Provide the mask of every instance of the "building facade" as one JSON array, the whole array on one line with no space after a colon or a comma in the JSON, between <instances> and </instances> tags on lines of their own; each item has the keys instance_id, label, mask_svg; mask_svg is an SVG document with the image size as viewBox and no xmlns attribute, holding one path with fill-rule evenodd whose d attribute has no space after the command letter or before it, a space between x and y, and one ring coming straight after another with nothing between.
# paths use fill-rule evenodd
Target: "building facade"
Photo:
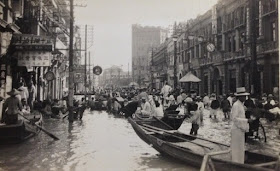
<instances>
[{"instance_id":1,"label":"building facade","mask_svg":"<svg viewBox=\"0 0 280 171\"><path fill-rule=\"evenodd\" d=\"M138 82L139 85L145 86L145 82L149 82L150 80L150 72L149 74L150 66L150 53L152 50L152 48L157 47L159 44L164 42L167 36L167 30L165 30L159 27L147 27L149 26L144 27L136 24L132 26L132 76L134 81Z\"/></svg>"},{"instance_id":2,"label":"building facade","mask_svg":"<svg viewBox=\"0 0 280 171\"><path fill-rule=\"evenodd\" d=\"M178 81L189 71L201 79L201 82L193 87L201 94L205 94L215 93L219 95L225 94L236 91L236 87L246 87L246 90L255 95L260 95L263 93L272 93L279 88L279 53L278 26L278 0L259 0L255 1L251 0L219 0L217 4L211 9L196 18L180 24L175 28L173 37L177 38L176 43L170 37L167 44L166 43L168 68L167 73L167 80L172 86L174 83L174 47L176 47L176 73ZM180 84L181 88L190 89L187 84ZM210 48L214 44L214 50ZM160 65L155 62L154 65Z\"/></svg>"},{"instance_id":3,"label":"building facade","mask_svg":"<svg viewBox=\"0 0 280 171\"><path fill-rule=\"evenodd\" d=\"M128 86L132 79L131 80L131 75L129 75L129 72L127 72L123 71L121 67L117 66L112 66L112 67L104 69L104 70L101 76L99 76L99 85L104 87L107 88L113 89L119 87Z\"/></svg>"}]
</instances>

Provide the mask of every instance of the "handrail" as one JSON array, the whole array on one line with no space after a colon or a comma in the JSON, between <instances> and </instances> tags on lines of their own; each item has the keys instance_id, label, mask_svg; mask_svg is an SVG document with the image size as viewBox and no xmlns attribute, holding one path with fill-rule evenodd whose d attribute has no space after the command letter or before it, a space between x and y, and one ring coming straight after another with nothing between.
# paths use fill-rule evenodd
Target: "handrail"
<instances>
[{"instance_id":1,"label":"handrail","mask_svg":"<svg viewBox=\"0 0 280 171\"><path fill-rule=\"evenodd\" d=\"M201 166L200 171L205 171L207 167L207 165L209 165L212 171L215 171L215 168L211 158L211 156L219 155L224 154L230 153L231 151L232 150L227 150L225 151L211 152L204 155L203 161Z\"/></svg>"}]
</instances>

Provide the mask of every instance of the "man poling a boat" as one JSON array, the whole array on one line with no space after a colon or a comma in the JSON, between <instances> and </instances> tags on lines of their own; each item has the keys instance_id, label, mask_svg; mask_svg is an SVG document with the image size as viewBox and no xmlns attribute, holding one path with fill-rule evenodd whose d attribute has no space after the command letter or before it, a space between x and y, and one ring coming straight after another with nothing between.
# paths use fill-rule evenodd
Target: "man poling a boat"
<instances>
[{"instance_id":1,"label":"man poling a boat","mask_svg":"<svg viewBox=\"0 0 280 171\"><path fill-rule=\"evenodd\" d=\"M3 114L2 118L2 122L6 123L8 125L12 124L16 124L18 121L18 114L21 113L22 108L22 104L20 100L16 96L20 94L20 92L18 90L14 89L6 94L10 95L11 96L7 98L4 103L3 106L2 114Z\"/></svg>"}]
</instances>

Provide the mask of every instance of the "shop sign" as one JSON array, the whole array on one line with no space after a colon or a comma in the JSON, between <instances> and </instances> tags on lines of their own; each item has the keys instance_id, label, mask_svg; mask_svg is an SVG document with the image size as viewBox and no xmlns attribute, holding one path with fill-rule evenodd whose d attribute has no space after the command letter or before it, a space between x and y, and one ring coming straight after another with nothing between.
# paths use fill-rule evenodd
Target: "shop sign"
<instances>
[{"instance_id":1,"label":"shop sign","mask_svg":"<svg viewBox=\"0 0 280 171\"><path fill-rule=\"evenodd\" d=\"M215 4L212 8L212 34L217 34L217 8Z\"/></svg>"},{"instance_id":2,"label":"shop sign","mask_svg":"<svg viewBox=\"0 0 280 171\"><path fill-rule=\"evenodd\" d=\"M18 66L50 66L51 64L51 52L39 51L23 51L21 52L17 52Z\"/></svg>"},{"instance_id":3,"label":"shop sign","mask_svg":"<svg viewBox=\"0 0 280 171\"><path fill-rule=\"evenodd\" d=\"M6 81L6 64L1 64L0 69L0 87L3 87L5 85Z\"/></svg>"},{"instance_id":4,"label":"shop sign","mask_svg":"<svg viewBox=\"0 0 280 171\"><path fill-rule=\"evenodd\" d=\"M100 75L102 72L102 68L99 66L95 66L93 69L93 73L96 75Z\"/></svg>"},{"instance_id":5,"label":"shop sign","mask_svg":"<svg viewBox=\"0 0 280 171\"><path fill-rule=\"evenodd\" d=\"M215 50L215 45L213 43L209 43L208 42L207 47L208 52L214 52Z\"/></svg>"},{"instance_id":6,"label":"shop sign","mask_svg":"<svg viewBox=\"0 0 280 171\"><path fill-rule=\"evenodd\" d=\"M32 51L52 51L52 47L53 41L52 43L52 38L48 36L40 36L28 34L14 34L12 40L12 46L16 49L14 50L23 51L27 51L25 50Z\"/></svg>"},{"instance_id":7,"label":"shop sign","mask_svg":"<svg viewBox=\"0 0 280 171\"><path fill-rule=\"evenodd\" d=\"M55 79L55 76L53 72L52 71L48 71L45 75L45 77L47 81L51 81Z\"/></svg>"}]
</instances>

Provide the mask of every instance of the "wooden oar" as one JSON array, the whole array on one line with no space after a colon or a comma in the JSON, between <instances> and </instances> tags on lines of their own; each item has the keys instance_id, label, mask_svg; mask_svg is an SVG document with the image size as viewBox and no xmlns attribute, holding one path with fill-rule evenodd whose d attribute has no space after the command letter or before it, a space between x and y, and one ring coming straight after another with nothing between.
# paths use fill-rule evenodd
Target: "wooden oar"
<instances>
[{"instance_id":1,"label":"wooden oar","mask_svg":"<svg viewBox=\"0 0 280 171\"><path fill-rule=\"evenodd\" d=\"M169 125L163 121L154 116L152 117L166 126L170 129L174 130L174 128L173 128Z\"/></svg>"},{"instance_id":2,"label":"wooden oar","mask_svg":"<svg viewBox=\"0 0 280 171\"><path fill-rule=\"evenodd\" d=\"M151 132L153 132L161 134L166 134L173 137L177 138L186 142L194 144L200 146L204 148L207 148L211 150L214 148L207 146L206 146L202 144L200 144L196 142L194 142L190 140L184 138L174 135L171 133L166 132L162 131L162 132L149 128L145 127L146 126L141 126L142 128Z\"/></svg>"},{"instance_id":3,"label":"wooden oar","mask_svg":"<svg viewBox=\"0 0 280 171\"><path fill-rule=\"evenodd\" d=\"M45 133L49 136L55 140L59 140L59 138L54 135L46 130L35 123L32 124L34 125ZM27 120L31 123L33 122L31 121L26 117L20 113L18 113L19 115L23 117L23 118Z\"/></svg>"},{"instance_id":4,"label":"wooden oar","mask_svg":"<svg viewBox=\"0 0 280 171\"><path fill-rule=\"evenodd\" d=\"M188 134L188 136L198 139L214 143L220 145L226 146L227 147L231 147L229 145L215 141L208 139L200 137L199 137L192 135ZM159 131L169 132L172 130L166 130L159 128L149 125L147 125L151 128ZM175 131L180 134L185 134L177 130Z\"/></svg>"},{"instance_id":5,"label":"wooden oar","mask_svg":"<svg viewBox=\"0 0 280 171\"><path fill-rule=\"evenodd\" d=\"M61 118L64 119L69 115L69 111L68 114L65 115Z\"/></svg>"}]
</instances>

